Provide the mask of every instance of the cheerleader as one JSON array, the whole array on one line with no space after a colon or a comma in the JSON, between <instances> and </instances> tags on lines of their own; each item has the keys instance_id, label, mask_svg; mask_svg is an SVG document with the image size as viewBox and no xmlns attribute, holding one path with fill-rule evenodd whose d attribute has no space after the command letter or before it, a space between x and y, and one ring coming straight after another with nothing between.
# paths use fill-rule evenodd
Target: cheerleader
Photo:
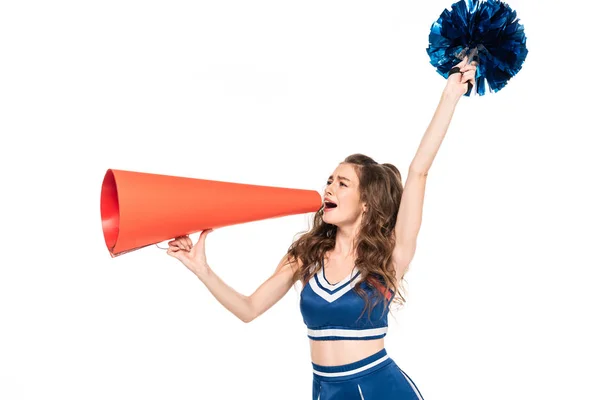
<instances>
[{"instance_id":1,"label":"cheerleader","mask_svg":"<svg viewBox=\"0 0 600 400\"><path fill-rule=\"evenodd\" d=\"M313 400L363 399L368 400L423 400L417 386L387 353L384 342L388 326L387 317L391 303L403 304L405 300L401 293L402 282L416 249L417 237L421 224L425 189L428 172L444 138L458 102L475 83L476 66L465 59L451 70L436 110L411 163L405 185L397 168L390 163L381 164L362 154L351 155L342 161L328 178L322 207L316 214L311 228L292 243L273 274L249 296L242 295L226 284L210 267L205 255L205 239L210 230L203 231L194 246L189 236L178 237L169 242L167 254L178 259L197 276L223 306L244 322L250 322L264 313L283 297L297 281L301 281L300 310L307 328L313 371Z\"/></svg>"}]
</instances>

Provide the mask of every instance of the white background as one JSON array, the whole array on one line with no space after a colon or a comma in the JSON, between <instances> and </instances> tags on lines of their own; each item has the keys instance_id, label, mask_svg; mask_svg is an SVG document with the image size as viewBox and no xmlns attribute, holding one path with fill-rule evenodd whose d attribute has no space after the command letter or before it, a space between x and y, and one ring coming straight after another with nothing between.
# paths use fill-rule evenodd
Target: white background
<instances>
[{"instance_id":1,"label":"white background","mask_svg":"<svg viewBox=\"0 0 600 400\"><path fill-rule=\"evenodd\" d=\"M108 168L244 183L320 190L339 161L356 151L398 166L404 177L446 81L430 66L426 50L430 25L451 2L345 1L119 1L3 2L0 17L0 95L2 250L0 269L0 399L310 399L312 376L308 343L295 288L263 316L246 325L224 309L183 265L153 246L112 259L108 254L100 226L100 184ZM599 238L597 52L594 1L568 9L565 2L510 1L525 27L530 52L521 72L496 94L462 99L428 179L423 223L416 255L407 276L408 304L391 318L386 346L393 359L416 383L425 399L600 399L598 327ZM310 215L297 215L221 228L207 238L209 262L218 275L239 292L250 295L272 273L296 233L307 229Z\"/></svg>"}]
</instances>

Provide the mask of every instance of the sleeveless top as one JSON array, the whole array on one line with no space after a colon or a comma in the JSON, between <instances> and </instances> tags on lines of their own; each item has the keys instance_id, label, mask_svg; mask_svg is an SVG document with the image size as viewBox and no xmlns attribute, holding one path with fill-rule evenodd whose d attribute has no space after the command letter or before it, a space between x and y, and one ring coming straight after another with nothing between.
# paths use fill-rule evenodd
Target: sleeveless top
<instances>
[{"instance_id":1,"label":"sleeveless top","mask_svg":"<svg viewBox=\"0 0 600 400\"><path fill-rule=\"evenodd\" d=\"M335 284L329 283L324 275L323 261L319 270L309 281L302 290L300 296L300 310L308 331L308 337L313 340L369 340L382 338L387 334L389 304L385 305L384 299L379 299L379 303L373 307L369 319L369 308L365 308L365 300L354 290L362 275L355 266L352 271L346 278ZM376 298L375 289L364 281L359 286L366 292L372 305ZM391 303L395 293L390 290L387 297ZM382 291L386 288L380 284L380 290Z\"/></svg>"}]
</instances>

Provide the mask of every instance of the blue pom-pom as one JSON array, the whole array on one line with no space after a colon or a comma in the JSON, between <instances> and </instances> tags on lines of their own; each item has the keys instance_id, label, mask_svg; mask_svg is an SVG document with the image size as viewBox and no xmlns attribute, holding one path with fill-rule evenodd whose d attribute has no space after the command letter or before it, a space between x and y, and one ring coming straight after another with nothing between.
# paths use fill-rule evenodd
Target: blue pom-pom
<instances>
[{"instance_id":1,"label":"blue pom-pom","mask_svg":"<svg viewBox=\"0 0 600 400\"><path fill-rule=\"evenodd\" d=\"M507 4L497 0L480 1L476 0L462 0L453 4L450 10L445 10L433 24L429 36L429 46L427 50L432 65L437 68L438 73L447 78L450 69L465 57L469 57L468 62L477 61L478 65L475 81L475 87L477 94L484 95L486 81L490 91L497 92L505 86L509 80L519 72L528 53L523 25L520 24L515 12ZM470 90L466 95L470 95Z\"/></svg>"}]
</instances>

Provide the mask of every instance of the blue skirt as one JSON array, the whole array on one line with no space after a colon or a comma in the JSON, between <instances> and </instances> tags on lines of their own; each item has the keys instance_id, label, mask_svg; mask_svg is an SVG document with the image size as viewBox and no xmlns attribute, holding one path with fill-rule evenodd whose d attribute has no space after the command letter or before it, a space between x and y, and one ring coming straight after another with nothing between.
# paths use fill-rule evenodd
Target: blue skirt
<instances>
[{"instance_id":1,"label":"blue skirt","mask_svg":"<svg viewBox=\"0 0 600 400\"><path fill-rule=\"evenodd\" d=\"M364 359L348 364L337 366L321 366L313 363L313 400L376 400L424 400L413 381L397 365L388 355L385 349L382 350Z\"/></svg>"}]
</instances>

